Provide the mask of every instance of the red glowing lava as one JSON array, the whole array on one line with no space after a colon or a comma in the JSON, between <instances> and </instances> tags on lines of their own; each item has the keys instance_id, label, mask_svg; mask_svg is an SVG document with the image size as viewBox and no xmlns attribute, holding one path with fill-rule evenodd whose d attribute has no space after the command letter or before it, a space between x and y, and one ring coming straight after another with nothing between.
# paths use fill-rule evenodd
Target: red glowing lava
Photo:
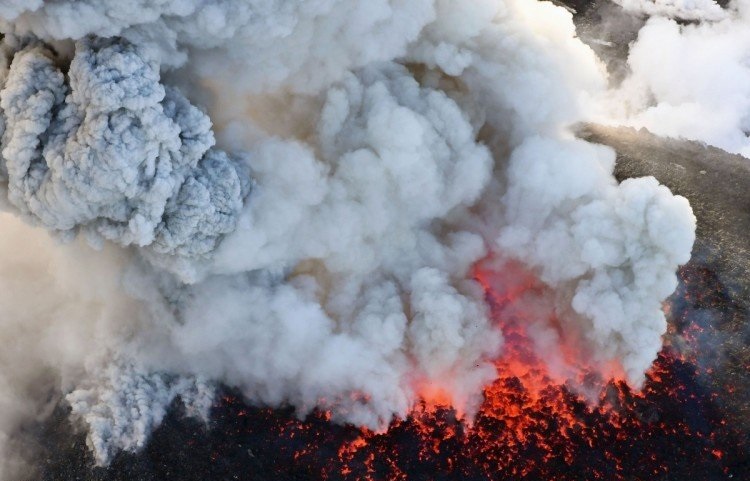
<instances>
[{"instance_id":1,"label":"red glowing lava","mask_svg":"<svg viewBox=\"0 0 750 481\"><path fill-rule=\"evenodd\" d=\"M733 435L712 408L717 394L703 392L694 383L695 363L666 347L648 374L642 391L636 393L619 377L604 378L601 373L618 373L617 365L588 367L567 341L560 346L559 361L578 376L566 379L550 371L538 355L538 347L519 320L501 317L506 306L543 287L525 270L511 263L503 265L503 271L477 269L474 276L485 288L493 314L503 331L506 341L503 356L496 361L498 379L484 390L485 400L471 426L459 420L444 398L431 396L420 404L406 420L396 421L385 435L364 430L339 448L336 459L323 470L324 479L446 479L611 480L640 479L634 473L656 479L672 479L687 472L705 472L708 480L712 474L728 477L732 469L724 462L725 450L715 447ZM404 440L411 438L417 453L405 447ZM732 459L743 459L736 450ZM697 471L691 471L690 463L695 463Z\"/></svg>"},{"instance_id":2,"label":"red glowing lava","mask_svg":"<svg viewBox=\"0 0 750 481\"><path fill-rule=\"evenodd\" d=\"M671 331L640 392L635 392L624 382L601 377L610 368L587 371L572 347L561 350L561 358L582 373L572 381L563 381L538 358L539 348L520 324L501 317L497 319L505 333L504 355L497 361L498 379L484 390L485 400L470 425L462 420L438 393L416 406L407 419L394 421L386 432L380 433L331 423L328 414L319 411L299 421L291 408L272 409L247 406L236 393L227 392L213 409L210 430L174 414L158 429L137 463L152 470L150 479L187 481L197 479L376 481L593 481L661 481L750 479L750 433L739 424L728 421L720 390L706 380L713 365L697 358L708 328L695 313L714 308L717 316L741 315L725 304L704 271L683 269L680 289L669 304ZM522 300L539 287L535 279L518 271L510 284L498 285L503 279L489 279L487 272L478 270L475 277L488 288L488 301L494 314L511 312L503 307ZM131 479L128 457L121 457L108 469L113 479Z\"/></svg>"}]
</instances>

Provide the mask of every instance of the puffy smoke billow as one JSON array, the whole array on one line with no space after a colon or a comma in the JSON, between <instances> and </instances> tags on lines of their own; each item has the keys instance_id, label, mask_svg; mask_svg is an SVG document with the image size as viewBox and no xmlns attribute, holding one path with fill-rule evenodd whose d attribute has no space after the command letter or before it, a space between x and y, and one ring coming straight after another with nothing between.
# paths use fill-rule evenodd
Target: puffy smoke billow
<instances>
[{"instance_id":1,"label":"puffy smoke billow","mask_svg":"<svg viewBox=\"0 0 750 481\"><path fill-rule=\"evenodd\" d=\"M660 336L666 329L666 322L659 303L678 286L671 267L688 261L694 237L688 227L694 225L686 198L674 196L652 178L626 180L618 186L611 176L614 165L614 153L609 149L579 141L565 143L533 137L513 151L508 171L509 187L504 199L508 212L508 224L497 241L501 251L512 254L537 268L542 281L571 296L568 329L578 329L599 362L618 359L630 382L638 387L644 379L643 375L661 348Z\"/></svg>"},{"instance_id":2,"label":"puffy smoke billow","mask_svg":"<svg viewBox=\"0 0 750 481\"><path fill-rule=\"evenodd\" d=\"M662 5L658 2L617 2L629 7L653 15L639 32L637 39L631 47L627 61L630 72L612 99L608 122L646 128L659 135L697 140L750 158L750 116L750 66L746 60L750 51L750 3L744 0L734 0L724 10L711 2L705 3L712 8L692 10L693 14L685 16L681 11L646 8ZM687 24L679 20L686 18L694 21Z\"/></svg>"},{"instance_id":3,"label":"puffy smoke billow","mask_svg":"<svg viewBox=\"0 0 750 481\"><path fill-rule=\"evenodd\" d=\"M103 371L88 379L89 389L81 388L69 394L67 398L74 414L83 419L89 427L88 441L98 462L105 463L117 450L124 449L133 451L143 447L151 431L159 425L166 413L166 409L178 395L191 415L206 419L213 400L213 392L211 387L203 381L182 377L171 380L160 374L147 375L128 364L122 365L116 362L103 367Z\"/></svg>"},{"instance_id":4,"label":"puffy smoke billow","mask_svg":"<svg viewBox=\"0 0 750 481\"><path fill-rule=\"evenodd\" d=\"M124 245L149 246L154 255L200 256L212 252L220 236L233 231L249 182L239 163L220 151L212 150L213 138L208 118L176 91L160 84L158 66L144 59L138 49L126 41L89 39L77 42L74 57L65 76L56 65L51 50L32 44L14 54L0 93L4 125L0 166L0 174L7 183L7 199L19 211L50 230L67 234L82 230L91 237L102 237Z\"/></svg>"},{"instance_id":5,"label":"puffy smoke billow","mask_svg":"<svg viewBox=\"0 0 750 481\"><path fill-rule=\"evenodd\" d=\"M138 450L177 398L195 415L207 416L215 383L236 387L252 402L274 406L291 403L302 416L316 408L330 410L333 420L382 429L424 397L448 398L469 420L482 401L482 388L496 377L493 360L502 354L503 335L490 317L483 289L471 276L474 265L491 255L524 263L548 288L550 310L533 319L547 360L556 358L549 338L580 346L580 363L617 366L636 387L658 351L666 327L660 303L675 287L675 269L689 258L696 226L688 203L651 179L613 180L614 152L573 138L569 126L602 110L595 102L606 94L606 77L600 61L576 37L569 12L553 5L519 0L427 0L287 2L224 1L135 2L41 1L0 3L5 56L0 93L0 188L6 209L69 242L61 246L4 214L0 242L0 339L21 349L0 353L3 458L14 461L14 430L39 409L39 385L63 397L85 427L97 462L105 465L119 449ZM205 103L223 150L216 148L210 119L187 98Z\"/></svg>"}]
</instances>

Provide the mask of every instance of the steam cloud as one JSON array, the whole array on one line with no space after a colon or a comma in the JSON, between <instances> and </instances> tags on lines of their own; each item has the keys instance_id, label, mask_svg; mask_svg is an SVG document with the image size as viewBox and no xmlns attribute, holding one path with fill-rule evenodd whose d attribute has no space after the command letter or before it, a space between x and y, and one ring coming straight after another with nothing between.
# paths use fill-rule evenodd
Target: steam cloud
<instances>
[{"instance_id":1,"label":"steam cloud","mask_svg":"<svg viewBox=\"0 0 750 481\"><path fill-rule=\"evenodd\" d=\"M404 416L421 396L444 394L469 419L482 401L482 388L496 377L493 359L502 354L502 335L490 319L482 287L472 279L472 267L490 255L501 275L504 260L520 261L549 287L549 310L533 320L540 330L582 347L579 361L615 367L636 387L658 352L666 326L660 302L676 288L675 268L689 259L696 224L688 203L650 178L614 181L614 151L575 139L569 128L610 108L613 98L649 88L660 101L657 76L645 78L650 32L665 32L689 43L691 30L657 18L647 24L631 54L632 77L617 91L608 90L605 70L592 51L576 38L570 13L551 4L514 0L372 0L305 2L217 0L214 1L0 1L5 62L0 72L0 198L10 214L0 216L0 340L11 349L0 351L0 478L16 470L12 435L21 423L42 411L38 400L61 393L88 430L88 442L98 462L106 464L117 451L141 448L177 396L196 416L208 416L215 382L239 388L252 403L293 405L302 416L316 407L330 410L334 419L383 430L394 417ZM617 117L622 123L655 116L640 106L637 114ZM546 345L544 354L555 363L555 346ZM722 128L737 128L741 122L734 116ZM737 22L729 12L716 22ZM46 229L67 243L50 240Z\"/></svg>"},{"instance_id":2,"label":"steam cloud","mask_svg":"<svg viewBox=\"0 0 750 481\"><path fill-rule=\"evenodd\" d=\"M621 2L624 7L640 12L655 13L638 33L637 39L631 47L627 61L630 73L611 100L613 105L610 122L646 128L659 135L697 140L750 158L750 116L750 68L746 60L750 47L750 3L744 0L733 1L723 10L711 0L707 2L686 2L674 5L691 6L688 10L667 8L673 4L647 1ZM701 20L686 24L680 20Z\"/></svg>"}]
</instances>

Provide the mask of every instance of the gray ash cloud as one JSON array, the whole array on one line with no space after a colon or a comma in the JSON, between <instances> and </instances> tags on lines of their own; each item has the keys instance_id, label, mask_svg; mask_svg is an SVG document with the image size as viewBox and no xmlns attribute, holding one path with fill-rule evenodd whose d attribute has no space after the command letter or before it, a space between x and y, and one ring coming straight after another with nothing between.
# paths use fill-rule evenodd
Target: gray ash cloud
<instances>
[{"instance_id":1,"label":"gray ash cloud","mask_svg":"<svg viewBox=\"0 0 750 481\"><path fill-rule=\"evenodd\" d=\"M214 250L220 238L233 230L250 184L242 163L213 148L214 139L209 118L176 90L161 84L158 65L145 59L138 47L125 40L85 39L76 43L74 56L66 72L60 70L52 51L35 42L13 54L0 92L3 126L0 171L9 202L23 215L50 230L66 236L79 232L125 245L148 247L154 254L191 257L207 255Z\"/></svg>"}]
</instances>

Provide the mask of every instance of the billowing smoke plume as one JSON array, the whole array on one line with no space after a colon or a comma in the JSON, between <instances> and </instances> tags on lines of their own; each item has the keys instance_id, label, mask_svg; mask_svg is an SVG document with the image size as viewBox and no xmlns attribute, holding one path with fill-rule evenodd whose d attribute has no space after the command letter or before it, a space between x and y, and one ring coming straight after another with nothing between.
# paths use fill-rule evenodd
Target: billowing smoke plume
<instances>
[{"instance_id":1,"label":"billowing smoke plume","mask_svg":"<svg viewBox=\"0 0 750 481\"><path fill-rule=\"evenodd\" d=\"M630 49L627 61L630 72L615 95L611 97L610 122L619 123L646 128L659 135L697 140L750 158L750 66L747 61L750 50L750 3L744 0L732 1L724 10L710 0L706 2L674 2L628 1L618 2L629 10L653 14L639 32L636 40ZM683 20L694 20L688 24Z\"/></svg>"},{"instance_id":2,"label":"billowing smoke plume","mask_svg":"<svg viewBox=\"0 0 750 481\"><path fill-rule=\"evenodd\" d=\"M497 241L502 252L510 253L537 268L542 281L563 291L570 291L573 314L568 317L584 322L579 328L586 341L592 344L599 362L618 358L630 382L638 385L661 347L660 335L666 331L666 322L658 306L677 286L671 267L687 262L694 238L686 233L685 226L690 224L688 203L684 198L674 196L652 178L627 180L618 185L611 178L615 155L611 150L580 141L563 143L532 137L514 151L508 171L509 188L505 198L508 224Z\"/></svg>"},{"instance_id":3,"label":"billowing smoke plume","mask_svg":"<svg viewBox=\"0 0 750 481\"><path fill-rule=\"evenodd\" d=\"M107 463L119 449L140 449L176 397L195 415L208 416L214 383L237 387L250 401L274 406L289 402L303 415L316 407L329 410L334 420L383 429L422 397L441 396L470 418L482 400L482 388L496 377L493 360L502 354L502 334L490 318L482 287L472 277L473 266L490 256L503 276L503 259L522 263L548 287L547 310L533 319L549 362L563 344L580 346L580 362L600 365L605 376L622 372L635 387L655 357L666 327L660 303L675 288L675 268L688 260L696 226L688 203L649 178L615 182L613 151L575 139L569 127L602 111L597 102L607 96L605 70L592 51L577 39L569 12L552 4L513 0L406 0L301 2L220 1L40 1L0 3L6 61L1 74L0 190L7 210L69 242L63 245L3 214L0 266L0 339L20 350L0 353L1 427L9 460L14 430L38 410L38 385L63 396L88 430L88 441L99 463ZM559 344L542 343L553 332ZM214 146L213 119L221 150Z\"/></svg>"}]
</instances>

